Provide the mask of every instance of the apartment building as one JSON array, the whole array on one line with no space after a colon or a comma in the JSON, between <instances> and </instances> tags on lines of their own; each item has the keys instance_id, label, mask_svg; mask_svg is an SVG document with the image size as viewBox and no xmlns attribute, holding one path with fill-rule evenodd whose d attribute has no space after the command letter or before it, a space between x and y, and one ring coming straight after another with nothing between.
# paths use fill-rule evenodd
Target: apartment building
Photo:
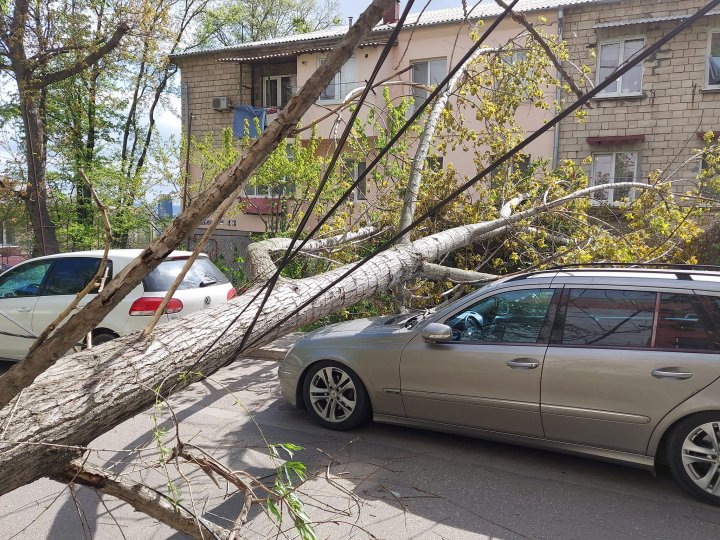
<instances>
[{"instance_id":1,"label":"apartment building","mask_svg":"<svg viewBox=\"0 0 720 540\"><path fill-rule=\"evenodd\" d=\"M656 54L628 72L594 99L583 124L570 117L561 123L558 134L560 159L580 160L592 155L592 164L586 167L593 183L613 181L643 181L657 169L673 175L676 191L681 192L693 186L703 161L690 159L704 144L701 135L710 130L720 133L720 11L713 11L673 40ZM703 0L606 0L566 7L561 23L568 45L571 59L592 67L588 83L596 84L645 46L654 42L685 18L707 3ZM597 204L614 203L621 198L632 194L625 190L607 190L596 195Z\"/></svg>"},{"instance_id":2,"label":"apartment building","mask_svg":"<svg viewBox=\"0 0 720 540\"><path fill-rule=\"evenodd\" d=\"M244 114L263 114L269 122L305 82L347 30L347 25L321 31L241 44L235 47L173 55L171 61L179 67L181 74L183 123L186 133L198 137L232 126L240 108ZM438 82L473 43L469 33L481 18L487 25L503 11L493 0L480 3L466 16L458 0L458 8L427 11L409 16L376 80L432 85ZM352 91L364 86L399 17L402 5L398 3L384 15L384 21L373 30L303 118L303 126L317 121L317 133L326 139L331 136L335 119L332 115L320 121ZM221 228L245 231L264 231L264 221L258 213L275 211L271 193L249 187L244 213L225 222ZM516 8L537 24L543 19L543 29L550 34L558 33L558 16L565 7L594 3L595 0L521 0ZM473 175L475 166L468 154L459 149L448 151L437 165L446 167L451 163L461 175ZM485 45L491 47L501 46L524 29L508 17L501 23ZM528 105L517 112L523 128L529 133L543 125L550 113ZM557 152L556 136L550 131L526 149L531 156L552 159ZM428 91L413 85L391 84L387 87L394 99L403 94L423 99ZM368 97L369 105L361 110L361 116L372 107L383 108L383 92L374 92ZM356 197L371 197L372 186L368 186L365 193L357 193ZM362 171L363 163L357 163L357 169ZM196 178L200 172L191 167Z\"/></svg>"}]
</instances>

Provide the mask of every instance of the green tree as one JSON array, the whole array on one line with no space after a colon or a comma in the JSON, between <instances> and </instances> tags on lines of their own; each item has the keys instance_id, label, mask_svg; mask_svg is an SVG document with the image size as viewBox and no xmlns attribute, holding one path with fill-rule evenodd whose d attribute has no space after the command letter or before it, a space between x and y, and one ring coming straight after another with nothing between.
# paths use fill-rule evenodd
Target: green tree
<instances>
[{"instance_id":1,"label":"green tree","mask_svg":"<svg viewBox=\"0 0 720 540\"><path fill-rule=\"evenodd\" d=\"M9 0L6 13L0 17L0 72L14 80L17 90L17 97L24 136L24 149L26 157L25 188L22 192L37 243L36 251L40 253L53 253L59 250L55 225L48 211L47 180L47 117L48 91L54 85L67 80L95 65L114 50L130 29L129 18L122 5L113 5L115 23L98 35L93 29L93 20L97 12L95 3L82 4L77 2L61 1L52 3L26 0Z\"/></svg>"},{"instance_id":2,"label":"green tree","mask_svg":"<svg viewBox=\"0 0 720 540\"><path fill-rule=\"evenodd\" d=\"M338 10L339 5L337 0L217 0L205 11L200 20L197 41L204 46L231 46L236 44L281 36L299 32L304 33L324 29L330 26L339 24Z\"/></svg>"}]
</instances>

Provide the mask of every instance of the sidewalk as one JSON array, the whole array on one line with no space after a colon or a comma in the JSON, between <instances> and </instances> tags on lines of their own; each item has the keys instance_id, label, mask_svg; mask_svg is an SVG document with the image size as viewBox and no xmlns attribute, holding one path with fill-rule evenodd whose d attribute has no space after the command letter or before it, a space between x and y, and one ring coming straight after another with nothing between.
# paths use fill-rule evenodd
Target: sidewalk
<instances>
[{"instance_id":1,"label":"sidewalk","mask_svg":"<svg viewBox=\"0 0 720 540\"><path fill-rule=\"evenodd\" d=\"M248 356L255 358L269 359L278 361L282 360L287 352L292 346L296 342L305 334L301 332L293 332L282 337L265 346L259 348L251 352Z\"/></svg>"}]
</instances>

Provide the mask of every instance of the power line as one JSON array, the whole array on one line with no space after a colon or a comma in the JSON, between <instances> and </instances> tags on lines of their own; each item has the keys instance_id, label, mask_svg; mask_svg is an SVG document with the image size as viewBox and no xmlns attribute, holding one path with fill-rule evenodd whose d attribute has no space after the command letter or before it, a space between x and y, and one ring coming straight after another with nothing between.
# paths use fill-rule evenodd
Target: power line
<instances>
[{"instance_id":1,"label":"power line","mask_svg":"<svg viewBox=\"0 0 720 540\"><path fill-rule=\"evenodd\" d=\"M244 334L238 349L242 350L245 346L262 310L268 299L283 269L299 252L308 241L343 203L347 197L380 161L389 150L423 112L428 105L444 88L449 81L477 50L492 32L510 12L519 0L513 0L486 30L479 39L468 51L448 74L427 97L389 142L383 148L363 172L310 232L293 253L292 248L302 232L304 226L298 226L292 240L274 274L257 292L248 303L209 346L203 354L200 359L220 340L265 290L266 293L251 322ZM412 0L404 11L392 36L397 36L411 7ZM354 112L359 112L360 105L371 88L373 82L369 82ZM387 55L384 48L383 54L376 65L371 81L379 68L379 64ZM348 122L343 136L343 144L352 126L352 122ZM321 190L317 190L313 202L313 208ZM389 53L389 45L394 42L394 37L385 45ZM330 170L329 166L323 180L327 179ZM343 145L338 145L334 158ZM307 210L306 217L311 216L311 210Z\"/></svg>"},{"instance_id":2,"label":"power line","mask_svg":"<svg viewBox=\"0 0 720 540\"><path fill-rule=\"evenodd\" d=\"M647 47L624 65L620 66L606 79L558 114L543 126L493 162L482 171L452 192L450 194L413 221L413 222L377 248L370 254L356 264L276 323L278 327L296 315L333 287L342 281L377 255L392 246L400 238L482 179L565 118L577 110L634 67L656 52L663 46L696 21L720 4L720 0L711 0L708 4L683 21L653 44ZM252 340L250 346L256 343L271 331L267 330ZM247 343L247 333L243 338L243 343ZM242 349L237 350L241 353Z\"/></svg>"}]
</instances>

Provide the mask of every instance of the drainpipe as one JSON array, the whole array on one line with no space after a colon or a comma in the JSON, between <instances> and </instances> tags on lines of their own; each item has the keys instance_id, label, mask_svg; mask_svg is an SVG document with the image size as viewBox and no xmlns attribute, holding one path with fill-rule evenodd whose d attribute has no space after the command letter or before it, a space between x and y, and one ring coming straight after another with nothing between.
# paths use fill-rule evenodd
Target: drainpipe
<instances>
[{"instance_id":1,"label":"drainpipe","mask_svg":"<svg viewBox=\"0 0 720 540\"><path fill-rule=\"evenodd\" d=\"M552 165L553 163L553 169L557 168L559 161L559 152L560 130L561 123L558 123L554 129L553 154ZM559 42L562 42L563 38L564 16L564 10L561 6L558 11L558 18L557 22L558 26L558 34ZM559 104L561 97L561 84L558 84L556 90L556 100ZM561 75L558 70L557 79L561 81Z\"/></svg>"}]
</instances>

